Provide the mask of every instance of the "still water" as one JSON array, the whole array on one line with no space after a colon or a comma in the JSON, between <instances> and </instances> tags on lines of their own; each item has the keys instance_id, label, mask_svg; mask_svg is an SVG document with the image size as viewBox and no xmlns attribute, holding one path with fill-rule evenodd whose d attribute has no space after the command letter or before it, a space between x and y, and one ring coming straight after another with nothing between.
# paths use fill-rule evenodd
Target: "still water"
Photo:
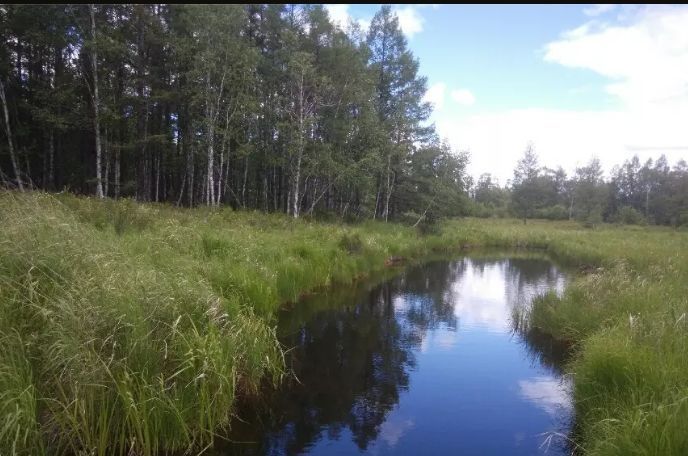
<instances>
[{"instance_id":1,"label":"still water","mask_svg":"<svg viewBox=\"0 0 688 456\"><path fill-rule=\"evenodd\" d=\"M560 369L564 353L550 339L534 334L522 334L513 329L513 311L520 306L528 306L535 295L551 290L561 292L566 281L563 272L545 259L465 258L452 261L436 261L408 269L390 279L330 290L282 311L278 328L282 343L288 348L287 362L295 377L277 390L265 393L260 400L240 407L229 438L235 442L218 447L218 454L401 455L438 454L566 454L567 448L558 433L565 436L571 421L569 386Z\"/></svg>"}]
</instances>

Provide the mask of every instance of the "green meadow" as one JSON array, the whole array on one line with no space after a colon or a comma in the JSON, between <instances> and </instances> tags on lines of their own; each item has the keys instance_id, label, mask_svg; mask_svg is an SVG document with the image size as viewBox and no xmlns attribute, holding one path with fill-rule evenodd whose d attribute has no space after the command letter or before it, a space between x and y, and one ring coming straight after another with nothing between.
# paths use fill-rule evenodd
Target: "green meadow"
<instances>
[{"instance_id":1,"label":"green meadow","mask_svg":"<svg viewBox=\"0 0 688 456\"><path fill-rule=\"evenodd\" d=\"M686 454L688 450L688 355L688 232L668 228L604 225L591 229L574 222L461 219L444 221L433 231L372 221L352 226L228 209L177 209L172 206L77 197L65 194L1 192L0 197L0 441L0 454L39 454L150 455L203 451L230 423L236 397L254 395L266 384L276 385L286 374L282 350L274 334L275 311L283 304L322 287L345 284L384 268L385 260L395 255L413 263L436 253L458 256L477 247L534 249L579 270L561 298L552 294L537 298L529 312L517 316L520 331L540 330L571 344L573 355L567 371L573 376L576 425L570 437L574 447L587 454Z\"/></svg>"}]
</instances>

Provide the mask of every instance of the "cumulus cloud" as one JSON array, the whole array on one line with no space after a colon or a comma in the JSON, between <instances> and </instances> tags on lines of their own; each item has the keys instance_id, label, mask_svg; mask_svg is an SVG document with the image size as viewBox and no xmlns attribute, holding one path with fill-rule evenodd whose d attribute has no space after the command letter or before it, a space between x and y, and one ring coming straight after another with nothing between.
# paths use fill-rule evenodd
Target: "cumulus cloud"
<instances>
[{"instance_id":1,"label":"cumulus cloud","mask_svg":"<svg viewBox=\"0 0 688 456\"><path fill-rule=\"evenodd\" d=\"M325 7L332 22L342 30L346 30L351 22L357 23L364 32L368 31L370 24L370 19L362 18L354 18L349 11L350 4L326 4Z\"/></svg>"},{"instance_id":2,"label":"cumulus cloud","mask_svg":"<svg viewBox=\"0 0 688 456\"><path fill-rule=\"evenodd\" d=\"M422 100L432 103L435 110L438 111L442 111L445 105L445 101L448 88L444 82L438 82L431 85L424 96ZM455 103L464 106L472 106L475 102L475 97L469 89L454 89L448 94Z\"/></svg>"},{"instance_id":3,"label":"cumulus cloud","mask_svg":"<svg viewBox=\"0 0 688 456\"><path fill-rule=\"evenodd\" d=\"M442 82L439 82L432 85L426 92L422 100L432 103L434 108L441 111L444 106L445 94L447 88L446 84Z\"/></svg>"},{"instance_id":4,"label":"cumulus cloud","mask_svg":"<svg viewBox=\"0 0 688 456\"><path fill-rule=\"evenodd\" d=\"M350 6L347 4L327 4L324 6L327 11L330 18L335 24L341 28L346 28L350 17L348 10Z\"/></svg>"},{"instance_id":5,"label":"cumulus cloud","mask_svg":"<svg viewBox=\"0 0 688 456\"><path fill-rule=\"evenodd\" d=\"M521 157L528 143L532 141L542 164L551 167L561 166L569 171L581 165L588 156L597 153L603 160L603 166L613 166L614 162L608 157L624 154L621 131L622 120L619 113L604 113L543 109L518 109L512 110L463 116L444 117L435 123L440 136L447 138L456 149L469 149L471 156L468 171L476 177L485 172L493 174L502 184L513 177L513 170L517 160Z\"/></svg>"},{"instance_id":6,"label":"cumulus cloud","mask_svg":"<svg viewBox=\"0 0 688 456\"><path fill-rule=\"evenodd\" d=\"M475 97L470 90L466 89L456 89L451 92L451 98L457 103L461 105L468 106L472 106L475 102Z\"/></svg>"},{"instance_id":7,"label":"cumulus cloud","mask_svg":"<svg viewBox=\"0 0 688 456\"><path fill-rule=\"evenodd\" d=\"M671 162L688 158L688 129L685 124L688 114L688 6L646 6L606 22L592 20L562 34L560 38L545 46L544 60L555 64L592 71L608 79L605 89L619 102L614 110L514 109L475 114L438 116L436 123L440 135L447 137L455 148L471 151L470 171L475 177L484 172L491 172L503 182L512 176L515 163L522 155L527 143L533 141L542 165L554 168L560 165L569 172L584 164L594 155L598 156L606 170L636 154L643 160L665 154Z\"/></svg>"},{"instance_id":8,"label":"cumulus cloud","mask_svg":"<svg viewBox=\"0 0 688 456\"><path fill-rule=\"evenodd\" d=\"M560 39L545 46L545 60L569 67L589 69L613 81L605 87L607 91L628 105L635 106L648 103L655 104L688 100L688 7L648 7L637 15L635 20L628 24L612 24L592 21L563 35Z\"/></svg>"},{"instance_id":9,"label":"cumulus cloud","mask_svg":"<svg viewBox=\"0 0 688 456\"><path fill-rule=\"evenodd\" d=\"M414 35L423 31L424 19L417 9L429 5L406 5L406 6L393 8L393 12L397 15L400 28L407 38L412 38ZM342 30L346 30L350 21L358 24L365 33L369 29L371 18L356 18L351 15L349 4L326 4L325 7L332 21ZM432 5L435 10L439 5Z\"/></svg>"},{"instance_id":10,"label":"cumulus cloud","mask_svg":"<svg viewBox=\"0 0 688 456\"><path fill-rule=\"evenodd\" d=\"M395 8L394 10L399 20L399 24L402 31L408 38L412 38L417 33L423 31L424 19L413 5L409 5L402 8Z\"/></svg>"},{"instance_id":11,"label":"cumulus cloud","mask_svg":"<svg viewBox=\"0 0 688 456\"><path fill-rule=\"evenodd\" d=\"M532 141L542 164L551 168L561 166L569 172L587 163L592 156L599 157L603 166L607 170L636 154L643 160L665 154L672 163L686 157L688 135L684 120L688 117L688 109L665 110L660 114L625 110L603 111L583 111L531 108L462 116L445 116L436 122L439 134L448 139L454 147L461 150L468 149L472 155L468 171L476 177L485 172L491 172L503 183L513 177L513 170L517 160L522 156L528 142Z\"/></svg>"}]
</instances>

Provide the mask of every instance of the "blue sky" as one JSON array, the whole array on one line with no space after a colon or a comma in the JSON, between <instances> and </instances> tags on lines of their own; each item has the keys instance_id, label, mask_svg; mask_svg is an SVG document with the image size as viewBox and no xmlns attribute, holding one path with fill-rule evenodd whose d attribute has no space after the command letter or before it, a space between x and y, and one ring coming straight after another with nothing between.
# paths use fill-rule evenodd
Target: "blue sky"
<instances>
[{"instance_id":1,"label":"blue sky","mask_svg":"<svg viewBox=\"0 0 688 456\"><path fill-rule=\"evenodd\" d=\"M428 77L429 84L444 82L451 87L468 87L480 102L475 108L481 110L509 107L576 107L595 108L612 105L615 101L601 91L604 78L590 71L582 70L575 71L543 61L543 44L556 40L562 31L576 27L586 18L580 5L558 6L474 5L443 5L418 9L422 18L424 30L413 34L408 40L410 47L420 62L420 72ZM372 16L377 8L371 5L354 5L351 10L363 16ZM585 87L596 88L580 94L574 91Z\"/></svg>"},{"instance_id":2,"label":"blue sky","mask_svg":"<svg viewBox=\"0 0 688 456\"><path fill-rule=\"evenodd\" d=\"M475 177L488 171L505 183L528 142L532 141L543 165L554 167L561 165L570 172L596 155L607 169L636 153L643 159L665 153L671 162L688 156L688 44L688 6L536 5L398 5L394 7L411 49L420 62L420 73L428 78L428 100L435 104L433 119L441 136L446 137L456 150L469 150L472 158L469 170ZM380 6L376 5L327 5L331 17L341 25L352 19L365 26Z\"/></svg>"}]
</instances>

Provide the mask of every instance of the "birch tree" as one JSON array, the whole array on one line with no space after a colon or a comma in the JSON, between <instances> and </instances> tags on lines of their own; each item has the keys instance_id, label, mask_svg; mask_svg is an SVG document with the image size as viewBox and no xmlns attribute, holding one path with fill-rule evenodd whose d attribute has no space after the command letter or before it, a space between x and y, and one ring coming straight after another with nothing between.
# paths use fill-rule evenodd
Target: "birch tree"
<instances>
[{"instance_id":1,"label":"birch tree","mask_svg":"<svg viewBox=\"0 0 688 456\"><path fill-rule=\"evenodd\" d=\"M300 192L303 160L306 147L311 135L319 97L315 81L314 68L312 64L312 56L304 52L297 52L290 63L290 102L288 109L294 132L292 141L290 145L290 164L292 180L291 185L291 213L294 218L298 218L300 211Z\"/></svg>"},{"instance_id":2,"label":"birch tree","mask_svg":"<svg viewBox=\"0 0 688 456\"><path fill-rule=\"evenodd\" d=\"M99 198L104 198L102 178L101 149L100 114L100 102L98 76L98 63L97 42L95 12L95 6L89 3L90 30L91 36L90 51L92 52L90 57L92 78L91 93L94 115L93 120L94 124L96 163L96 196Z\"/></svg>"},{"instance_id":3,"label":"birch tree","mask_svg":"<svg viewBox=\"0 0 688 456\"><path fill-rule=\"evenodd\" d=\"M5 87L0 76L0 100L2 104L5 123L5 130L8 144L8 148L17 186L19 190L23 192L24 188L23 187L20 170L14 148L14 139L12 134L10 118L6 96Z\"/></svg>"}]
</instances>

